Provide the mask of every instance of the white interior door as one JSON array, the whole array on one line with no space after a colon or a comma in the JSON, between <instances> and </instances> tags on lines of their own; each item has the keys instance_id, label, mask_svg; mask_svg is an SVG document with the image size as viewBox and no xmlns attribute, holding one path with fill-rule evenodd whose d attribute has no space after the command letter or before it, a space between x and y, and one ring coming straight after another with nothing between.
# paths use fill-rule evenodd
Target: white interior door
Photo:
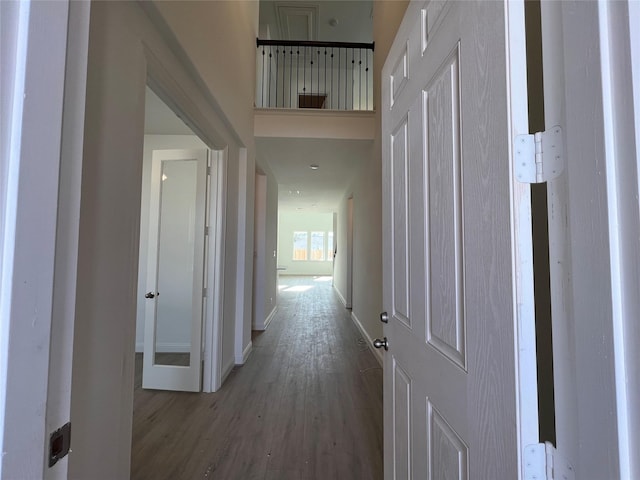
<instances>
[{"instance_id":1,"label":"white interior door","mask_svg":"<svg viewBox=\"0 0 640 480\"><path fill-rule=\"evenodd\" d=\"M188 391L201 391L202 326L207 164L207 150L198 150L157 150L153 152L152 162L147 281L148 291L146 295L143 372L143 388Z\"/></svg>"},{"instance_id":2,"label":"white interior door","mask_svg":"<svg viewBox=\"0 0 640 480\"><path fill-rule=\"evenodd\" d=\"M388 345L384 366L385 479L514 479L522 477L521 452L525 445L538 442L531 232L529 186L515 181L510 160L515 134L528 133L523 2L411 2L382 73L383 134L384 305L390 315L384 330Z\"/></svg>"}]
</instances>

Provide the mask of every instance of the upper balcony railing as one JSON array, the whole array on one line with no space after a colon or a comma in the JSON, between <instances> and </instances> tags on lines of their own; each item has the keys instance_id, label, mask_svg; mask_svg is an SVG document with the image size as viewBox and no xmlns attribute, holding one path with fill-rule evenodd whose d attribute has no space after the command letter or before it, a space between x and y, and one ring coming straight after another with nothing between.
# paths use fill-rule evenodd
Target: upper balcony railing
<instances>
[{"instance_id":1,"label":"upper balcony railing","mask_svg":"<svg viewBox=\"0 0 640 480\"><path fill-rule=\"evenodd\" d=\"M260 108L354 110L373 110L373 57L374 43L357 43L269 40L257 39L257 75L256 106Z\"/></svg>"}]
</instances>

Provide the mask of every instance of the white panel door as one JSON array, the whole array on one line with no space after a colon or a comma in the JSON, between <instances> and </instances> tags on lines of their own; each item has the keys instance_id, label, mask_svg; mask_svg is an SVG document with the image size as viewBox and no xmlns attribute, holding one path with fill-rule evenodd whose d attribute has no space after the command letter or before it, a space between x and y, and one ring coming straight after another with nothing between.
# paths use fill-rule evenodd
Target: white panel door
<instances>
[{"instance_id":1,"label":"white panel door","mask_svg":"<svg viewBox=\"0 0 640 480\"><path fill-rule=\"evenodd\" d=\"M188 391L201 391L201 377L203 292L207 164L207 150L155 150L152 157L152 162L148 260L143 369L143 388Z\"/></svg>"},{"instance_id":2,"label":"white panel door","mask_svg":"<svg viewBox=\"0 0 640 480\"><path fill-rule=\"evenodd\" d=\"M388 344L384 367L385 479L517 479L522 475L521 454L523 446L538 442L530 205L529 186L515 182L512 170L512 139L519 133L528 133L523 2L411 2L386 62L382 73L383 145L384 305L390 315L384 331Z\"/></svg>"}]
</instances>

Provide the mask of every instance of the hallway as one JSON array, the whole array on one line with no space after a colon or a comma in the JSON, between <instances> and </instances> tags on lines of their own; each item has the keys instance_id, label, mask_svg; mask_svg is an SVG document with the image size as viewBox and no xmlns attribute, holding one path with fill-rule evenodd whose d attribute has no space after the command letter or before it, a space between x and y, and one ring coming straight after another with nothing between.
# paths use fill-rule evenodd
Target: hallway
<instances>
[{"instance_id":1,"label":"hallway","mask_svg":"<svg viewBox=\"0 0 640 480\"><path fill-rule=\"evenodd\" d=\"M301 480L322 479L366 480L382 478L382 370L333 290L330 277L281 277L279 285L279 309L266 332L253 332L253 352L245 366L234 369L220 391L213 394L149 391L141 390L141 361L136 361L131 479Z\"/></svg>"}]
</instances>

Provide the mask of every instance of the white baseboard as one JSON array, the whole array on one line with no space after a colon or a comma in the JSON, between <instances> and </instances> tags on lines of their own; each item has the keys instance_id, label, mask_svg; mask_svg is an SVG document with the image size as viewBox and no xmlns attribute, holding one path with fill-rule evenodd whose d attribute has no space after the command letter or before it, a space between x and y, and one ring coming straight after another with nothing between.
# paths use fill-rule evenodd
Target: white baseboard
<instances>
[{"instance_id":1,"label":"white baseboard","mask_svg":"<svg viewBox=\"0 0 640 480\"><path fill-rule=\"evenodd\" d=\"M277 304L272 310L267 317L264 322L264 326L263 330L266 330L269 325L273 319L275 315L278 308Z\"/></svg>"},{"instance_id":2,"label":"white baseboard","mask_svg":"<svg viewBox=\"0 0 640 480\"><path fill-rule=\"evenodd\" d=\"M351 317L353 321L366 341L368 346L378 361L381 366L383 366L383 362L384 358L382 351L373 347L373 340L368 334L355 314L351 311Z\"/></svg>"},{"instance_id":3,"label":"white baseboard","mask_svg":"<svg viewBox=\"0 0 640 480\"><path fill-rule=\"evenodd\" d=\"M252 342L250 341L247 345L243 351L241 355L236 355L235 360L235 364L238 365L242 365L246 362L250 355L252 351Z\"/></svg>"},{"instance_id":4,"label":"white baseboard","mask_svg":"<svg viewBox=\"0 0 640 480\"><path fill-rule=\"evenodd\" d=\"M232 370L235 365L234 358L232 358L226 363L228 364L224 365L221 373L221 378L220 385L222 386Z\"/></svg>"},{"instance_id":5,"label":"white baseboard","mask_svg":"<svg viewBox=\"0 0 640 480\"><path fill-rule=\"evenodd\" d=\"M335 292L336 292L340 300L345 307L347 306L347 304L346 300L339 290L338 290L336 286L334 285L333 287Z\"/></svg>"},{"instance_id":6,"label":"white baseboard","mask_svg":"<svg viewBox=\"0 0 640 480\"><path fill-rule=\"evenodd\" d=\"M252 329L258 331L262 331L266 330L275 315L276 312L278 307L276 305L262 323L262 324L259 323L252 325Z\"/></svg>"}]
</instances>

